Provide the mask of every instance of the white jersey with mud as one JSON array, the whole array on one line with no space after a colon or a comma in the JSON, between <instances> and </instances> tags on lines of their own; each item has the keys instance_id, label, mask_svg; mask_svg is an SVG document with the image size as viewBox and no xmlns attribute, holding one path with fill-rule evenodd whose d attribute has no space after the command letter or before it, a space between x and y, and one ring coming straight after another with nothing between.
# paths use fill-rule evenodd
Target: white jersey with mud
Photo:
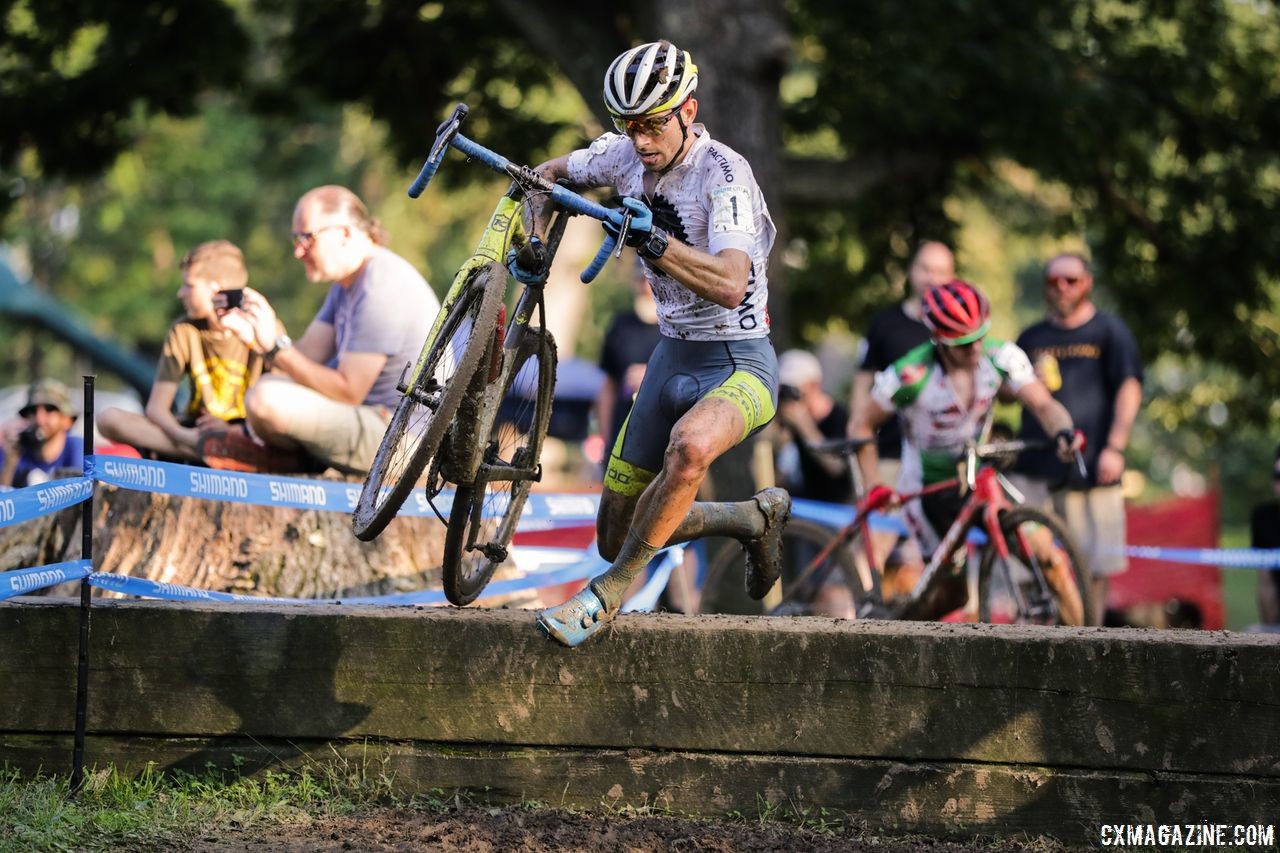
<instances>
[{"instance_id":1,"label":"white jersey with mud","mask_svg":"<svg viewBox=\"0 0 1280 853\"><path fill-rule=\"evenodd\" d=\"M972 401L967 408L962 406L930 342L915 348L875 376L871 397L881 409L898 413L903 428L902 467L898 485L901 490L908 491L955 476L957 462L967 440L978 437L1001 387L1006 385L1014 394L1036 377L1028 356L1015 344L989 338L982 343L983 356L974 372Z\"/></svg>"},{"instance_id":2,"label":"white jersey with mud","mask_svg":"<svg viewBox=\"0 0 1280 853\"><path fill-rule=\"evenodd\" d=\"M693 124L689 132L697 137L682 162L659 177L652 196L644 194L644 168L629 138L609 132L568 156L569 181L581 187L613 186L622 195L643 200L653 212L655 225L689 246L712 255L728 248L746 253L752 262L745 296L739 305L729 309L704 299L662 271L660 262L644 266L657 303L660 331L666 337L689 340L743 340L769 335L767 260L777 232L747 160L722 143L713 141L702 124Z\"/></svg>"}]
</instances>

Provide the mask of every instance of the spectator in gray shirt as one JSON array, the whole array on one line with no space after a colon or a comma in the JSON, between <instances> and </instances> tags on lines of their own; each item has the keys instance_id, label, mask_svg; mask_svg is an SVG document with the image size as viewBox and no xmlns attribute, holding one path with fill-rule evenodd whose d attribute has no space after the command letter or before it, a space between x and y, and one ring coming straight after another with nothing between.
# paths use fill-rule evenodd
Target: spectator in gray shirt
<instances>
[{"instance_id":1,"label":"spectator in gray shirt","mask_svg":"<svg viewBox=\"0 0 1280 853\"><path fill-rule=\"evenodd\" d=\"M296 344L281 329L274 310L263 294L246 287L241 308L229 310L221 319L255 351L263 353L271 371L256 384L246 399L249 434L233 431L203 437L199 451L210 466L243 470L273 470L273 456L303 451L318 463L352 474L366 473L400 397L395 385L406 364L415 362L439 309L439 301L423 277L408 262L385 247L386 234L358 197L346 188L329 185L313 189L299 199L292 218L294 254L303 264L309 281L331 283L324 304Z\"/></svg>"}]
</instances>

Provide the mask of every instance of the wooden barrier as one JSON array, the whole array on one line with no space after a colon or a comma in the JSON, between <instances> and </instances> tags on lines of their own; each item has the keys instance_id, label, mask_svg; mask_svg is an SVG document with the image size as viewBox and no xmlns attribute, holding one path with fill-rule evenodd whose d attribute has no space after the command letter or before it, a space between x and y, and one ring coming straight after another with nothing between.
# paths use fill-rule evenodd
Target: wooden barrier
<instances>
[{"instance_id":1,"label":"wooden barrier","mask_svg":"<svg viewBox=\"0 0 1280 853\"><path fill-rule=\"evenodd\" d=\"M1280 807L1280 638L1264 635L1088 629L1058 629L737 617L626 616L607 636L579 650L566 650L538 636L528 611L118 602L97 603L93 614L87 762L135 771L151 761L166 769L240 765L242 770L345 758L393 775L400 789L465 788L499 801L538 800L555 805L648 804L696 814L756 813L762 801L785 809L827 808L888 831L952 835L1033 833L1094 842L1103 823L1275 823ZM69 768L76 656L76 609L68 603L30 598L0 608L0 761L23 770L65 773Z\"/></svg>"}]
</instances>

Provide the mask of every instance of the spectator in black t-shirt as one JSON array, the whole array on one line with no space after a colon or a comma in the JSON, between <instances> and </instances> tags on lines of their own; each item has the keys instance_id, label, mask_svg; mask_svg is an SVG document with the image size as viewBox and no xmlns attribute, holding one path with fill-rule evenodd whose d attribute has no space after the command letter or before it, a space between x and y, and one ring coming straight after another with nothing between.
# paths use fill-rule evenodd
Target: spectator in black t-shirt
<instances>
[{"instance_id":1,"label":"spectator in black t-shirt","mask_svg":"<svg viewBox=\"0 0 1280 853\"><path fill-rule=\"evenodd\" d=\"M631 310L617 312L609 322L602 345L600 366L607 376L595 402L595 413L600 434L605 440L602 457L607 460L623 424L630 411L634 397L644 376L646 365L660 339L656 303L641 264L637 261L632 279L633 303Z\"/></svg>"},{"instance_id":2,"label":"spectator in black t-shirt","mask_svg":"<svg viewBox=\"0 0 1280 853\"><path fill-rule=\"evenodd\" d=\"M1250 521L1250 547L1261 549L1280 549L1280 447L1277 448L1273 461L1273 491L1277 499L1257 505L1252 511ZM1280 626L1280 570L1260 571L1258 594L1258 604L1261 624L1271 626Z\"/></svg>"},{"instance_id":3,"label":"spectator in black t-shirt","mask_svg":"<svg viewBox=\"0 0 1280 853\"><path fill-rule=\"evenodd\" d=\"M899 304L883 309L873 316L865 337L865 352L854 380L851 397L851 416L868 401L874 375L892 364L912 349L930 340L930 333L920 319L922 296L930 287L948 282L955 278L954 254L946 245L935 241L926 241L919 246L908 269L906 298ZM897 420L893 419L881 427L877 436L882 482L896 483L902 436ZM852 429L852 417L847 428Z\"/></svg>"},{"instance_id":4,"label":"spectator in black t-shirt","mask_svg":"<svg viewBox=\"0 0 1280 853\"><path fill-rule=\"evenodd\" d=\"M1100 618L1105 602L1109 576L1127 569L1124 504L1120 486L1131 429L1141 402L1143 369L1132 333L1120 319L1097 308L1091 298L1094 278L1084 257L1068 253L1054 257L1046 265L1044 291L1048 318L1026 329L1016 341L1031 359L1038 376L1070 413L1076 427L1084 432L1087 443L1084 452L1087 476L1082 478L1075 467L1061 463L1051 449L1022 454L1014 468L1029 502L1051 505L1066 522L1095 579L1094 596L1095 617ZM1035 418L1023 417L1020 438L1045 439L1044 432ZM1050 495L1050 490L1065 484L1069 490Z\"/></svg>"}]
</instances>

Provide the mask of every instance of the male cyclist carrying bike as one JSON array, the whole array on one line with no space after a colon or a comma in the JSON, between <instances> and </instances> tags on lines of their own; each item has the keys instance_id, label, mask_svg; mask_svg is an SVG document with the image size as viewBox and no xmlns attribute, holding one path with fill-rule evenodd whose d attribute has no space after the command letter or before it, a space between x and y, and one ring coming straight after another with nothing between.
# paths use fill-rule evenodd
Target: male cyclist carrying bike
<instances>
[{"instance_id":1,"label":"male cyclist carrying bike","mask_svg":"<svg viewBox=\"0 0 1280 853\"><path fill-rule=\"evenodd\" d=\"M777 406L776 357L768 336L766 263L776 232L748 162L696 124L698 71L689 54L662 40L632 48L614 59L604 77L604 99L619 133L606 133L584 148L542 164L538 170L553 180L566 179L576 188L614 186L632 217L625 241L641 256L658 305L661 340L650 359L631 412L611 452L598 519L599 550L613 566L564 604L540 612L536 623L544 633L567 646L576 646L600 629L619 610L626 588L662 546L704 536L732 536L747 545L747 591L761 599L779 577L781 531L789 515L789 495L782 489L768 489L741 503L694 503L711 462L772 420ZM532 233L544 234L548 210L538 214ZM617 235L620 227L606 222L606 229Z\"/></svg>"},{"instance_id":2,"label":"male cyclist carrying bike","mask_svg":"<svg viewBox=\"0 0 1280 853\"><path fill-rule=\"evenodd\" d=\"M869 403L856 413L851 437L870 440L881 425L897 414L903 428L903 454L898 489L905 492L955 477L957 463L967 441L980 438L996 400L1018 400L1058 442L1058 454L1066 460L1084 444L1067 411L1036 376L1027 355L1015 344L986 338L990 327L988 300L976 287L960 279L931 287L923 296L922 320L931 332L931 341L917 347L875 376ZM958 486L909 501L904 507L904 518L926 553L933 551L960 511L963 501ZM955 572L932 586L909 618L928 619L938 618L964 603L966 596L964 575ZM898 502L894 490L880 483L876 442L869 442L858 450L858 463L867 491L862 511L879 509ZM1069 590L1072 584L1065 567L1055 564L1046 567L1046 579L1054 590ZM1068 620L1082 625L1083 612L1063 615ZM901 569L918 573L920 566Z\"/></svg>"}]
</instances>

